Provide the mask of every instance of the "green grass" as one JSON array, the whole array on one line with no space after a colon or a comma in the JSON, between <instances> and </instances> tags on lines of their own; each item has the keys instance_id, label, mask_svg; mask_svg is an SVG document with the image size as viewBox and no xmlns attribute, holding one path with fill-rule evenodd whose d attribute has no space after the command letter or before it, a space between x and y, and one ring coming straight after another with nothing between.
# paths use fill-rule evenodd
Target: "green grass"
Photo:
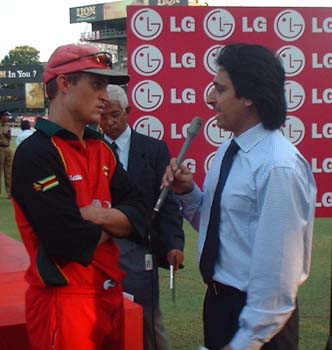
<instances>
[{"instance_id":1,"label":"green grass","mask_svg":"<svg viewBox=\"0 0 332 350\"><path fill-rule=\"evenodd\" d=\"M186 239L185 258L185 268L176 274L176 304L174 305L169 287L168 271L160 270L160 277L161 305L165 324L172 340L172 350L196 350L199 344L203 344L202 327L202 304L205 291L203 287L196 263L196 247L197 235L186 222L185 224ZM300 289L299 294L300 316L300 350L324 350L327 341L329 330L331 270L331 242L332 218L321 218L315 220L311 274L307 282ZM0 198L0 231L19 240L19 236L16 226L11 202L2 191Z\"/></svg>"}]
</instances>

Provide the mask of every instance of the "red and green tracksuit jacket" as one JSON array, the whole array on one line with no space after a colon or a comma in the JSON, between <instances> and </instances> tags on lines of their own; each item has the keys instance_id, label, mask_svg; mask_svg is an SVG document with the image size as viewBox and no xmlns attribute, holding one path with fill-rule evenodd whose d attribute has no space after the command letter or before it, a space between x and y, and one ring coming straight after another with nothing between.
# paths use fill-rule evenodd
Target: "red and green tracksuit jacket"
<instances>
[{"instance_id":1,"label":"red and green tracksuit jacket","mask_svg":"<svg viewBox=\"0 0 332 350\"><path fill-rule=\"evenodd\" d=\"M101 233L101 228L81 217L79 208L93 203L107 207L111 206L120 210L128 217L135 229L131 239L139 241L144 237L144 207L141 194L138 189L129 183L127 175L108 145L99 134L87 127L84 134L85 148L74 134L45 119L39 119L35 127L37 131L20 145L16 151L13 164L12 185L16 221L23 241L30 256L31 264L26 274L26 278L29 284L36 287L72 285L70 286L91 287L109 278L115 282L122 280L123 275L118 266L118 248L111 239L106 243L97 246Z\"/></svg>"}]
</instances>

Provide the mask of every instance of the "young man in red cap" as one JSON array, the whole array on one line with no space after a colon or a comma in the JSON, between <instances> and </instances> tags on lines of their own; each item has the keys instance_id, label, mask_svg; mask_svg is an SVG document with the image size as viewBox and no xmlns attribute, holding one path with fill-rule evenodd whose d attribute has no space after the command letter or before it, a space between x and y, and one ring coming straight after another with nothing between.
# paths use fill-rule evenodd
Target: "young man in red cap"
<instances>
[{"instance_id":1,"label":"young man in red cap","mask_svg":"<svg viewBox=\"0 0 332 350\"><path fill-rule=\"evenodd\" d=\"M31 264L25 275L29 285L26 295L26 318L31 350L123 350L123 305L121 281L124 275L118 266L118 249L111 237L128 237L139 242L144 233L144 209L139 192L129 182L126 173L111 150L99 134L90 129L85 125L98 123L107 98L106 87L108 83L127 84L129 77L113 71L110 67L109 53L99 52L92 46L65 45L58 48L51 56L44 70L43 78L50 103L49 120L39 118L35 127L37 131L17 149L14 160L12 193L17 224L30 257Z\"/></svg>"}]
</instances>

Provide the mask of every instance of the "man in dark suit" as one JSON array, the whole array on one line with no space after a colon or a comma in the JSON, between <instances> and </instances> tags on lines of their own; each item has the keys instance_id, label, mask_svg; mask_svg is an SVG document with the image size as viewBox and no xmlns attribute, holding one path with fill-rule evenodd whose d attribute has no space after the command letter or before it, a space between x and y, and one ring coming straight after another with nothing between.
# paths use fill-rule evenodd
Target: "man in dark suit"
<instances>
[{"instance_id":1,"label":"man in dark suit","mask_svg":"<svg viewBox=\"0 0 332 350\"><path fill-rule=\"evenodd\" d=\"M120 239L116 240L120 248L121 255L120 264L127 274L123 284L125 292L132 294L135 301L143 306L144 350L170 350L169 339L161 318L159 304L158 266L168 267L172 264L176 271L183 262L184 233L182 227L182 220L177 202L171 193L166 199L162 208L146 234L152 238L145 245L139 244L129 239ZM147 209L146 217L147 223L151 222L153 210L160 193L160 187L165 168L170 158L169 152L165 142L137 133L128 126L128 116L130 109L125 91L119 86L109 85L107 89L109 101L101 118L101 127L105 137L116 151L131 181L135 182L143 190ZM153 261L153 269L151 270L151 261Z\"/></svg>"}]
</instances>

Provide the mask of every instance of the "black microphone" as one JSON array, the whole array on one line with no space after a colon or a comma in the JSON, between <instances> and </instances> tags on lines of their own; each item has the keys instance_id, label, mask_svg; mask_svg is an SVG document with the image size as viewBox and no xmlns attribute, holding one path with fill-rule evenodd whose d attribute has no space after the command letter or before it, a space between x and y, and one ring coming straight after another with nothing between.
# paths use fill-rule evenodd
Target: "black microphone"
<instances>
[{"instance_id":1,"label":"black microphone","mask_svg":"<svg viewBox=\"0 0 332 350\"><path fill-rule=\"evenodd\" d=\"M193 140L198 133L202 123L201 119L199 117L195 117L191 122L191 123L187 130L187 137L178 155L176 162L177 166L180 166L183 160L184 156ZM165 187L161 192L153 210L155 211L153 212L159 212L159 211L163 204L170 190L170 188L169 187Z\"/></svg>"}]
</instances>

